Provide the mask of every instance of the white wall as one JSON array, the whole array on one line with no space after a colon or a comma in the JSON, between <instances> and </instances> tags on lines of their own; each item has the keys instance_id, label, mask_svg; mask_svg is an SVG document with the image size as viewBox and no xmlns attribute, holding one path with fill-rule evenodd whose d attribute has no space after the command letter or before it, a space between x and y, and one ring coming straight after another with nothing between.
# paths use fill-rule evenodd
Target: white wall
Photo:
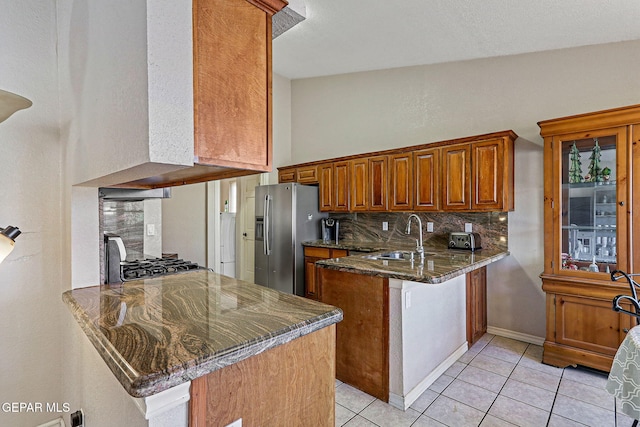
<instances>
[{"instance_id":1,"label":"white wall","mask_svg":"<svg viewBox=\"0 0 640 427\"><path fill-rule=\"evenodd\" d=\"M63 250L66 237L62 218L61 199L61 159L63 150L59 143L58 105L56 59L56 17L55 2L27 0L16 2L3 2L0 14L0 88L19 94L33 101L33 107L18 112L0 125L0 144L3 160L0 169L0 227L18 226L23 233L17 238L15 249L0 266L0 402L64 402L61 383L63 377L61 316L64 309L60 294L66 286L63 280L68 265ZM0 426L33 426L59 416L51 413L33 413L11 414L0 410Z\"/></svg>"},{"instance_id":2,"label":"white wall","mask_svg":"<svg viewBox=\"0 0 640 427\"><path fill-rule=\"evenodd\" d=\"M536 123L541 120L637 103L640 84L636 71L640 66L640 42L637 41L514 56L341 75L292 81L291 160L295 163L411 145L508 129L513 129L520 137L516 143L516 210L509 215L511 256L489 267L489 277L488 325L541 337L545 334L545 305L539 277L543 266L542 201L543 169L541 141Z\"/></svg>"},{"instance_id":3,"label":"white wall","mask_svg":"<svg viewBox=\"0 0 640 427\"><path fill-rule=\"evenodd\" d=\"M89 2L58 0L58 22L60 55L59 68L63 101L68 114L62 119L62 131L70 149L70 180L72 184L87 183L94 186L111 184L149 176L153 173L176 169L176 165L193 165L193 92L191 2L186 0L116 1L98 0Z\"/></svg>"},{"instance_id":4,"label":"white wall","mask_svg":"<svg viewBox=\"0 0 640 427\"><path fill-rule=\"evenodd\" d=\"M148 425L132 400L108 369L62 302L60 295L63 290L99 284L99 245L97 188L72 186L119 170L133 180L143 172L126 169L141 164L149 170L168 168L144 162L162 162L165 156L175 156L179 164L188 164L192 159L192 139L191 2L186 0L172 1L132 2L122 0L81 2L72 0L40 1L17 2L25 8L29 16L10 20L11 25L2 26L16 32L26 22L42 27L32 12L51 5L53 32L40 44L52 43L50 65L44 55L31 62L31 69L41 69L54 79L45 88L61 107L54 127L64 158L64 165L57 164L57 173L63 172L62 190L54 194L58 208L62 206L64 220L60 232L62 250L50 260L62 269L63 281L48 298L48 303L59 302L56 307L62 310L61 320L47 318L64 353L61 361L43 351L34 351L41 363L37 366L51 375L57 374L56 384L60 400L69 402L73 410L82 407L85 411L86 425L110 427L115 425L140 426ZM108 184L115 177L93 180L90 185ZM34 208L34 214L45 218L47 210ZM157 6L169 11L166 15L158 14ZM161 75L165 69L172 77ZM45 78L34 81L48 83ZM185 152L190 157L181 159ZM41 385L33 381L34 388ZM18 49L25 48L16 42Z\"/></svg>"},{"instance_id":5,"label":"white wall","mask_svg":"<svg viewBox=\"0 0 640 427\"><path fill-rule=\"evenodd\" d=\"M202 266L207 266L207 194L206 183L199 183L172 188L171 198L162 200L162 251L166 253L177 253L180 258L197 263Z\"/></svg>"},{"instance_id":6,"label":"white wall","mask_svg":"<svg viewBox=\"0 0 640 427\"><path fill-rule=\"evenodd\" d=\"M269 175L268 184L274 184L278 183L278 174L277 167L288 165L292 163L291 158L292 149L291 144L291 80L274 73L272 86L273 100L273 170Z\"/></svg>"}]
</instances>

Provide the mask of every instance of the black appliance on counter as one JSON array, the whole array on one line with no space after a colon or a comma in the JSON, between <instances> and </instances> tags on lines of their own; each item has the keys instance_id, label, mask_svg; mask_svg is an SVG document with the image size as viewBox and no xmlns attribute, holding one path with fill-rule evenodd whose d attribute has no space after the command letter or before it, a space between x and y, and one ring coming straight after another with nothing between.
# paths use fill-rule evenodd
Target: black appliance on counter
<instances>
[{"instance_id":1,"label":"black appliance on counter","mask_svg":"<svg viewBox=\"0 0 640 427\"><path fill-rule=\"evenodd\" d=\"M195 263L176 258L162 257L164 258L146 258L142 260L126 260L126 250L121 237L113 234L105 233L104 240L105 268L105 283L119 283L134 280L143 279L172 274L196 270L205 268Z\"/></svg>"}]
</instances>

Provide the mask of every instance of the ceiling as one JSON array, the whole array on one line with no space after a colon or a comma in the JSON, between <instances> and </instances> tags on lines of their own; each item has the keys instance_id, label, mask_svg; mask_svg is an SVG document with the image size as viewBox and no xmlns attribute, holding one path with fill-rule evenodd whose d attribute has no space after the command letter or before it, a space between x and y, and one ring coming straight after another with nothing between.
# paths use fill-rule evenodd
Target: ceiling
<instances>
[{"instance_id":1,"label":"ceiling","mask_svg":"<svg viewBox=\"0 0 640 427\"><path fill-rule=\"evenodd\" d=\"M294 79L400 67L448 62L640 39L640 1L636 0L400 0L393 1L369 0L304 0L306 19L273 41L273 69L275 73Z\"/></svg>"}]
</instances>

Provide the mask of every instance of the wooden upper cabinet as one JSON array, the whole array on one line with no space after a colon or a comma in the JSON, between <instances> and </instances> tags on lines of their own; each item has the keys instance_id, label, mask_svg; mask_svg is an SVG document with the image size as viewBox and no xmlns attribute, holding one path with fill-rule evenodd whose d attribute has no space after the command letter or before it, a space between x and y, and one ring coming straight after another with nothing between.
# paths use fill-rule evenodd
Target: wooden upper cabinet
<instances>
[{"instance_id":1,"label":"wooden upper cabinet","mask_svg":"<svg viewBox=\"0 0 640 427\"><path fill-rule=\"evenodd\" d=\"M388 156L390 176L390 203L389 210L396 211L408 211L413 209L413 158L412 153L401 153Z\"/></svg>"},{"instance_id":2,"label":"wooden upper cabinet","mask_svg":"<svg viewBox=\"0 0 640 427\"><path fill-rule=\"evenodd\" d=\"M265 172L270 171L272 166L271 33L271 15L287 3L282 1L258 2L249 2L245 0L193 0L194 42L194 81L195 163L202 165L211 165Z\"/></svg>"},{"instance_id":3,"label":"wooden upper cabinet","mask_svg":"<svg viewBox=\"0 0 640 427\"><path fill-rule=\"evenodd\" d=\"M502 139L496 139L472 144L471 163L472 161L472 191L473 195L471 208L474 210L502 210L508 199L504 190L505 179L505 174L508 173L505 162L505 151L504 146L506 142Z\"/></svg>"},{"instance_id":4,"label":"wooden upper cabinet","mask_svg":"<svg viewBox=\"0 0 640 427\"><path fill-rule=\"evenodd\" d=\"M335 194L333 210L335 212L345 212L349 211L350 197L350 185L349 181L350 167L350 161L343 161L333 163L334 173L334 196Z\"/></svg>"},{"instance_id":5,"label":"wooden upper cabinet","mask_svg":"<svg viewBox=\"0 0 640 427\"><path fill-rule=\"evenodd\" d=\"M369 208L369 203L368 199L369 193L369 186L370 184L368 175L369 171L369 158L361 158L350 161L350 183L351 211L367 211Z\"/></svg>"},{"instance_id":6,"label":"wooden upper cabinet","mask_svg":"<svg viewBox=\"0 0 640 427\"><path fill-rule=\"evenodd\" d=\"M193 166L176 168L160 174L120 183L113 186L131 188L154 188L180 185L272 171L272 37L271 33L272 15L287 5L285 0L192 0L193 41L193 89L194 127ZM168 74L167 69L159 74Z\"/></svg>"},{"instance_id":7,"label":"wooden upper cabinet","mask_svg":"<svg viewBox=\"0 0 640 427\"><path fill-rule=\"evenodd\" d=\"M283 168L278 170L278 179L279 183L283 183L296 182L296 168Z\"/></svg>"},{"instance_id":8,"label":"wooden upper cabinet","mask_svg":"<svg viewBox=\"0 0 640 427\"><path fill-rule=\"evenodd\" d=\"M444 210L469 210L471 207L471 149L470 144L461 144L442 148L442 201Z\"/></svg>"},{"instance_id":9,"label":"wooden upper cabinet","mask_svg":"<svg viewBox=\"0 0 640 427\"><path fill-rule=\"evenodd\" d=\"M350 195L349 181L350 163L347 161L321 164L317 167L319 177L319 188L320 198L319 205L320 211L327 212L345 212L349 210L349 193Z\"/></svg>"},{"instance_id":10,"label":"wooden upper cabinet","mask_svg":"<svg viewBox=\"0 0 640 427\"><path fill-rule=\"evenodd\" d=\"M297 182L301 182L303 168L312 169L309 175L317 174L321 189L321 210L338 212L395 211L506 211L514 210L514 145L517 135L510 130L495 133L346 157L280 168L280 179L293 168L297 168ZM314 183L311 177L308 183Z\"/></svg>"},{"instance_id":11,"label":"wooden upper cabinet","mask_svg":"<svg viewBox=\"0 0 640 427\"><path fill-rule=\"evenodd\" d=\"M304 184L317 184L319 180L318 179L317 166L313 165L313 166L298 167L296 177L297 175L296 182Z\"/></svg>"},{"instance_id":12,"label":"wooden upper cabinet","mask_svg":"<svg viewBox=\"0 0 640 427\"><path fill-rule=\"evenodd\" d=\"M334 204L334 180L333 163L318 165L319 185L319 211L328 212L332 211Z\"/></svg>"},{"instance_id":13,"label":"wooden upper cabinet","mask_svg":"<svg viewBox=\"0 0 640 427\"><path fill-rule=\"evenodd\" d=\"M388 208L388 160L387 156L375 156L368 159L368 165L369 171L368 175L369 183L368 189L369 193L368 202L370 211L386 211Z\"/></svg>"},{"instance_id":14,"label":"wooden upper cabinet","mask_svg":"<svg viewBox=\"0 0 640 427\"><path fill-rule=\"evenodd\" d=\"M437 148L433 149L426 149L413 152L414 177L415 193L414 210L435 211L440 209L440 149Z\"/></svg>"}]
</instances>

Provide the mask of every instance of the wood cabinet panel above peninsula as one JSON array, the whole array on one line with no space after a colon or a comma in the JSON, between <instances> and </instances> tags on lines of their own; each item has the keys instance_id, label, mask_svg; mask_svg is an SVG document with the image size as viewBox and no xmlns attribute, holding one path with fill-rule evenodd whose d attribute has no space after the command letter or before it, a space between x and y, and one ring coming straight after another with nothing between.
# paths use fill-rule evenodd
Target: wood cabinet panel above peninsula
<instances>
[{"instance_id":1,"label":"wood cabinet panel above peninsula","mask_svg":"<svg viewBox=\"0 0 640 427\"><path fill-rule=\"evenodd\" d=\"M302 182L300 171L312 169L318 171L321 194L320 206L322 211L337 212L392 211L459 211L470 212L493 211L514 211L514 145L517 135L511 130L388 150L330 159L279 168L279 182ZM336 166L347 164L351 163L351 174L336 175ZM304 183L315 184L314 179L306 179ZM345 199L347 203L337 203Z\"/></svg>"}]
</instances>

